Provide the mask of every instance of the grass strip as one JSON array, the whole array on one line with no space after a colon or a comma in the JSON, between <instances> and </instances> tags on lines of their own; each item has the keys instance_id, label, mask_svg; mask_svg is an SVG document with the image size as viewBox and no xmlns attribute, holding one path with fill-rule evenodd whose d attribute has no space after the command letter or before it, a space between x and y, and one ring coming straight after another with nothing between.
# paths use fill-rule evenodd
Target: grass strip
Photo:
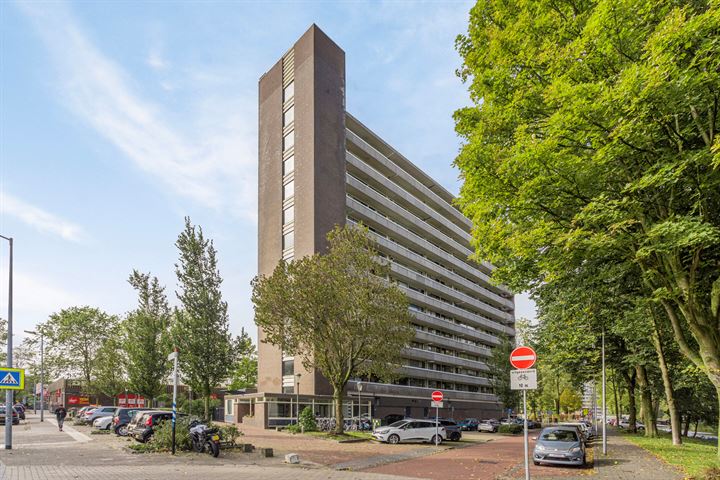
<instances>
[{"instance_id":1,"label":"grass strip","mask_svg":"<svg viewBox=\"0 0 720 480\"><path fill-rule=\"evenodd\" d=\"M703 478L707 470L713 468L720 468L720 462L717 457L717 445L711 442L688 438L682 438L683 444L678 446L673 446L670 434L661 434L655 438L649 438L639 434L624 434L623 436L638 446L652 453L671 465L679 467L692 477Z\"/></svg>"}]
</instances>

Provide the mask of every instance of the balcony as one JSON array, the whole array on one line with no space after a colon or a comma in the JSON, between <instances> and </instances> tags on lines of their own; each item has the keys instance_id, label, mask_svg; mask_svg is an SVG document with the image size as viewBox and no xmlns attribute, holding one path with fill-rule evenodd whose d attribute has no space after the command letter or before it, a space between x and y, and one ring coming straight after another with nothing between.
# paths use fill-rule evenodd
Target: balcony
<instances>
[{"instance_id":1,"label":"balcony","mask_svg":"<svg viewBox=\"0 0 720 480\"><path fill-rule=\"evenodd\" d=\"M436 329L440 329L444 331L475 340L486 342L490 345L495 346L499 345L501 342L499 338L485 333L468 326L457 324L446 319L441 318L429 313L417 311L411 308L411 313L414 317L415 323Z\"/></svg>"},{"instance_id":2,"label":"balcony","mask_svg":"<svg viewBox=\"0 0 720 480\"><path fill-rule=\"evenodd\" d=\"M452 366L461 367L487 372L490 370L486 363L431 351L415 348L406 348L403 352L404 357L416 360L421 360L438 364L444 364ZM468 377L475 378L475 377L468 375Z\"/></svg>"},{"instance_id":3,"label":"balcony","mask_svg":"<svg viewBox=\"0 0 720 480\"><path fill-rule=\"evenodd\" d=\"M412 266L435 273L447 279L449 283L457 285L463 288L467 291L503 309L510 310L514 310L514 302L511 300L491 291L490 288L498 288L490 283L489 277L476 269L478 280L474 281L469 280L453 271L414 252L393 240L385 237L375 232L371 232L381 251L401 259Z\"/></svg>"},{"instance_id":4,"label":"balcony","mask_svg":"<svg viewBox=\"0 0 720 480\"><path fill-rule=\"evenodd\" d=\"M454 269L460 271L469 276L477 276L478 270L467 263L450 254L439 249L437 247L416 234L391 221L355 199L347 196L346 200L348 209L367 225L390 237L401 238L409 245L423 254L434 259L440 263L450 266ZM512 314L502 313L508 322L513 320Z\"/></svg>"},{"instance_id":5,"label":"balcony","mask_svg":"<svg viewBox=\"0 0 720 480\"><path fill-rule=\"evenodd\" d=\"M425 369L405 366L399 369L400 374L411 378L415 378L446 382L453 382L476 386L481 386L490 387L492 386L489 380L485 378L471 376Z\"/></svg>"},{"instance_id":6,"label":"balcony","mask_svg":"<svg viewBox=\"0 0 720 480\"><path fill-rule=\"evenodd\" d=\"M348 173L377 190L394 202L413 213L417 217L424 221L432 220L435 228L441 229L449 236L464 245L469 245L471 240L469 229L458 226L416 197L390 180L383 174L358 158L358 157L347 150L346 155L347 169Z\"/></svg>"},{"instance_id":7,"label":"balcony","mask_svg":"<svg viewBox=\"0 0 720 480\"><path fill-rule=\"evenodd\" d=\"M434 208L444 216L452 216L453 222L468 229L472 227L471 223L460 211L433 192L414 177L390 160L383 154L349 129L346 129L346 139L351 142L364 153L368 160L376 165L371 165L403 188L415 193L418 197L427 199L431 203Z\"/></svg>"},{"instance_id":8,"label":"balcony","mask_svg":"<svg viewBox=\"0 0 720 480\"><path fill-rule=\"evenodd\" d=\"M477 356L488 357L493 353L489 347L484 348L470 343L466 343L456 339L446 337L432 333L420 330L416 330L415 339L420 342L432 345L438 345L443 347Z\"/></svg>"},{"instance_id":9,"label":"balcony","mask_svg":"<svg viewBox=\"0 0 720 480\"><path fill-rule=\"evenodd\" d=\"M393 262L391 265L391 270L395 275L393 276L404 282L414 286L421 285L426 292L430 291L435 294L440 296L447 297L456 304L469 307L479 312L492 318L497 318L501 321L508 321L507 313L469 296L460 291L453 289L408 268Z\"/></svg>"}]
</instances>

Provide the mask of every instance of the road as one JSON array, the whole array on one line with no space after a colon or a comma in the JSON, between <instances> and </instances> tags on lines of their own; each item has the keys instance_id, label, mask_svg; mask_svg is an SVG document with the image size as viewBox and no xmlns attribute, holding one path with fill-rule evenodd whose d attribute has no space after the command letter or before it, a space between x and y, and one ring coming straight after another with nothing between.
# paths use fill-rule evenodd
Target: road
<instances>
[{"instance_id":1,"label":"road","mask_svg":"<svg viewBox=\"0 0 720 480\"><path fill-rule=\"evenodd\" d=\"M203 478L218 480L244 478L275 480L405 480L413 478L445 480L459 478L474 480L507 480L524 478L522 458L522 438L480 433L468 433L462 443L447 442L440 448L420 444L396 446L372 443L348 444L272 431L247 429L242 441L261 447L272 447L280 454L273 458L262 458L258 453L244 454L237 451L223 451L219 459L193 453L182 453L174 457L168 454L135 454L125 448L134 440L119 438L112 434L94 435L88 427L74 427L67 423L63 432L59 432L53 418L49 416L40 424L38 416L30 414L26 422L14 428L13 450L0 450L0 480L145 480L175 480ZM610 438L608 458L596 458L592 467L581 469L530 465L533 478L566 480L587 479L588 475L599 480L680 480L684 476L617 435ZM286 451L297 451L303 461L300 465L285 465L281 456ZM597 457L592 446L588 458Z\"/></svg>"}]
</instances>

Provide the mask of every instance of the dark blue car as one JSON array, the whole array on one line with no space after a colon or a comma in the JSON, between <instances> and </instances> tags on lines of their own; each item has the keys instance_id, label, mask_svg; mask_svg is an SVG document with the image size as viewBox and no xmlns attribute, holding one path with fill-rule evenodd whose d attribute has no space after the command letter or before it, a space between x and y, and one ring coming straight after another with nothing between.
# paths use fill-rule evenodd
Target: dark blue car
<instances>
[{"instance_id":1,"label":"dark blue car","mask_svg":"<svg viewBox=\"0 0 720 480\"><path fill-rule=\"evenodd\" d=\"M467 418L458 423L458 424L463 431L476 431L478 430L479 420L474 418Z\"/></svg>"}]
</instances>

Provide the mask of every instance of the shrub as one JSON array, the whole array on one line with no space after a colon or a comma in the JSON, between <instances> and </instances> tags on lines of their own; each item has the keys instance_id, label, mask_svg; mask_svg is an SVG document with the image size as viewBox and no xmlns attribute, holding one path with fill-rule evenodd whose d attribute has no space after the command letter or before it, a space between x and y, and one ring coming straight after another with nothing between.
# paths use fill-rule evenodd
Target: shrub
<instances>
[{"instance_id":1,"label":"shrub","mask_svg":"<svg viewBox=\"0 0 720 480\"><path fill-rule=\"evenodd\" d=\"M169 451L172 447L172 421L168 420L160 423L155 429L149 443L155 451ZM192 420L197 420L197 418L189 417L178 417L176 424L176 450L191 450L191 443L189 429L189 425Z\"/></svg>"},{"instance_id":2,"label":"shrub","mask_svg":"<svg viewBox=\"0 0 720 480\"><path fill-rule=\"evenodd\" d=\"M499 433L512 434L517 434L522 432L524 428L520 425L515 424L507 425L503 424L499 426L498 431Z\"/></svg>"},{"instance_id":3,"label":"shrub","mask_svg":"<svg viewBox=\"0 0 720 480\"><path fill-rule=\"evenodd\" d=\"M290 424L284 429L287 431L293 434L296 434L301 432L301 428L299 424Z\"/></svg>"},{"instance_id":4,"label":"shrub","mask_svg":"<svg viewBox=\"0 0 720 480\"><path fill-rule=\"evenodd\" d=\"M220 436L222 441L230 442L234 444L237 438L244 434L238 430L237 426L233 425L224 425L218 427Z\"/></svg>"},{"instance_id":5,"label":"shrub","mask_svg":"<svg viewBox=\"0 0 720 480\"><path fill-rule=\"evenodd\" d=\"M299 419L299 424L304 432L308 432L312 431L316 431L318 428L312 408L307 405L300 414Z\"/></svg>"}]
</instances>

